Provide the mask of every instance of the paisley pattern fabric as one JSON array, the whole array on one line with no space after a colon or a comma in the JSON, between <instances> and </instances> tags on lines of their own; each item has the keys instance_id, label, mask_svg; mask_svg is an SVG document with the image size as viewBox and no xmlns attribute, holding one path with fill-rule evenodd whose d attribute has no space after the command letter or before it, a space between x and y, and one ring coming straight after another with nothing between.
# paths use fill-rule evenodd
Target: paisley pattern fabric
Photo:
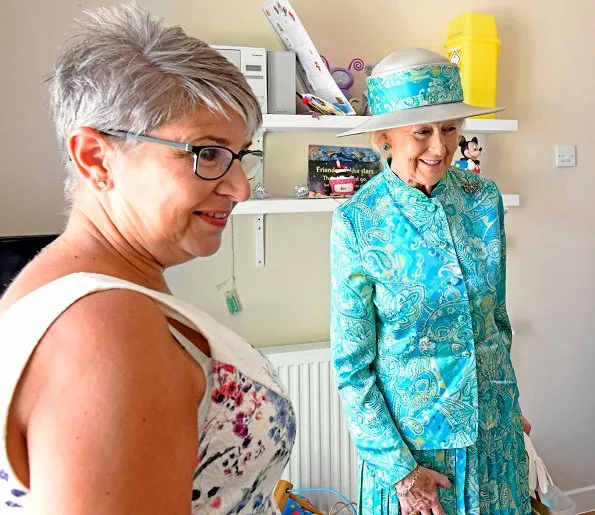
<instances>
[{"instance_id":1,"label":"paisley pattern fabric","mask_svg":"<svg viewBox=\"0 0 595 515\"><path fill-rule=\"evenodd\" d=\"M392 485L412 471L418 463L448 475L455 486L439 492L447 514L530 514L528 480L515 375L510 358L511 330L505 303L505 242L503 206L499 190L491 180L451 167L429 197L402 182L387 165L382 173L372 179L334 213L331 240L331 339L333 362L349 428L359 454L360 514L398 514L398 501Z\"/></svg>"},{"instance_id":2,"label":"paisley pattern fabric","mask_svg":"<svg viewBox=\"0 0 595 515\"><path fill-rule=\"evenodd\" d=\"M430 105L457 102L463 102L463 91L459 69L455 64L450 63L442 65L426 65L399 70L376 77L367 78L367 88L370 110L373 115L385 114L405 109L416 108Z\"/></svg>"}]
</instances>

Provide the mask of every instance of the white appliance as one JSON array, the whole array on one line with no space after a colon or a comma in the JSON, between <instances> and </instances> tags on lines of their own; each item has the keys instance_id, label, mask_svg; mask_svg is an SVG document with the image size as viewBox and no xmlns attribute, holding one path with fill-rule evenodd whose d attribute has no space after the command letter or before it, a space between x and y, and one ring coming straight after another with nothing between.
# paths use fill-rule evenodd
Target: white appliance
<instances>
[{"instance_id":1,"label":"white appliance","mask_svg":"<svg viewBox=\"0 0 595 515\"><path fill-rule=\"evenodd\" d=\"M267 114L268 110L267 91L267 54L266 49L255 47L229 46L220 45L211 45L232 63L240 69L258 100L263 114Z\"/></svg>"},{"instance_id":2,"label":"white appliance","mask_svg":"<svg viewBox=\"0 0 595 515\"><path fill-rule=\"evenodd\" d=\"M268 101L268 114L277 114L296 115L296 55L294 52L282 51L267 51Z\"/></svg>"}]
</instances>

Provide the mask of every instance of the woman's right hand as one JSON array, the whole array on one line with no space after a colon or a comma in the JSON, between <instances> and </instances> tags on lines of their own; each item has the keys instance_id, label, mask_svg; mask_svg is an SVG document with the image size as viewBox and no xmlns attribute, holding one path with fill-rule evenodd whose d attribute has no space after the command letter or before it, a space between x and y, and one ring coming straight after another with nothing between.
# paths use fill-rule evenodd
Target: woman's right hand
<instances>
[{"instance_id":1,"label":"woman's right hand","mask_svg":"<svg viewBox=\"0 0 595 515\"><path fill-rule=\"evenodd\" d=\"M452 484L446 476L435 471L424 467L419 467L419 474L412 487L405 495L399 496L399 502L402 515L412 515L416 514L427 515L445 515L438 497L436 487L451 488ZM413 472L395 484L397 492L405 491L409 486L417 473L415 469Z\"/></svg>"}]
</instances>

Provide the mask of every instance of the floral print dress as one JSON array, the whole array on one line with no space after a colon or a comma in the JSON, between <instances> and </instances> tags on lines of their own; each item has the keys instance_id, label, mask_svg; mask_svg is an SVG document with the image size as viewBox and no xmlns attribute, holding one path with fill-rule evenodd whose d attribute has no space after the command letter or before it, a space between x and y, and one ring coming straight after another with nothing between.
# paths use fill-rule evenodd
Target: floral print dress
<instances>
[{"instance_id":1,"label":"floral print dress","mask_svg":"<svg viewBox=\"0 0 595 515\"><path fill-rule=\"evenodd\" d=\"M4 438L0 456L0 515L26 513L29 491L17 479L7 458L5 441L7 416L13 393L24 368L37 343L54 320L75 301L93 292L119 288L137 291L151 297L167 316L201 332L210 344L212 370L207 371L209 398L201 406L204 423L199 425L199 444L189 510L193 514L280 514L274 502L273 491L288 461L295 438L295 414L287 394L269 361L256 349L236 334L194 306L179 299L115 278L98 274L78 273L60 278L27 295L0 316L0 417L3 422ZM179 342L194 356L197 349L178 337ZM6 342L14 341L14 334L24 334L23 339L11 348ZM22 330L23 324L30 324L25 334Z\"/></svg>"}]
</instances>

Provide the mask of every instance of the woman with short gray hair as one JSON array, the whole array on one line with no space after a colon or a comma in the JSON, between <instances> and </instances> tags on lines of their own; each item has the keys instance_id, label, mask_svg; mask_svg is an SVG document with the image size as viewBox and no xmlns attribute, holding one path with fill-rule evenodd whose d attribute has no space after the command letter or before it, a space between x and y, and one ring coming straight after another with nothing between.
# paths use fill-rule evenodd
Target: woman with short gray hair
<instances>
[{"instance_id":1,"label":"woman with short gray hair","mask_svg":"<svg viewBox=\"0 0 595 515\"><path fill-rule=\"evenodd\" d=\"M233 207L250 196L250 181L262 165L262 152L248 149L262 118L258 103L240 71L207 44L152 18L136 4L97 9L88 13L57 62L48 83L52 113L68 176L65 189L71 212L64 232L23 269L0 300L0 418L5 429L0 458L0 503L13 514L26 507L31 513L96 514L279 513L271 494L289 458L295 435L294 409L270 364L255 348L197 308L172 295L163 276L165 268L216 252Z\"/></svg>"}]
</instances>

